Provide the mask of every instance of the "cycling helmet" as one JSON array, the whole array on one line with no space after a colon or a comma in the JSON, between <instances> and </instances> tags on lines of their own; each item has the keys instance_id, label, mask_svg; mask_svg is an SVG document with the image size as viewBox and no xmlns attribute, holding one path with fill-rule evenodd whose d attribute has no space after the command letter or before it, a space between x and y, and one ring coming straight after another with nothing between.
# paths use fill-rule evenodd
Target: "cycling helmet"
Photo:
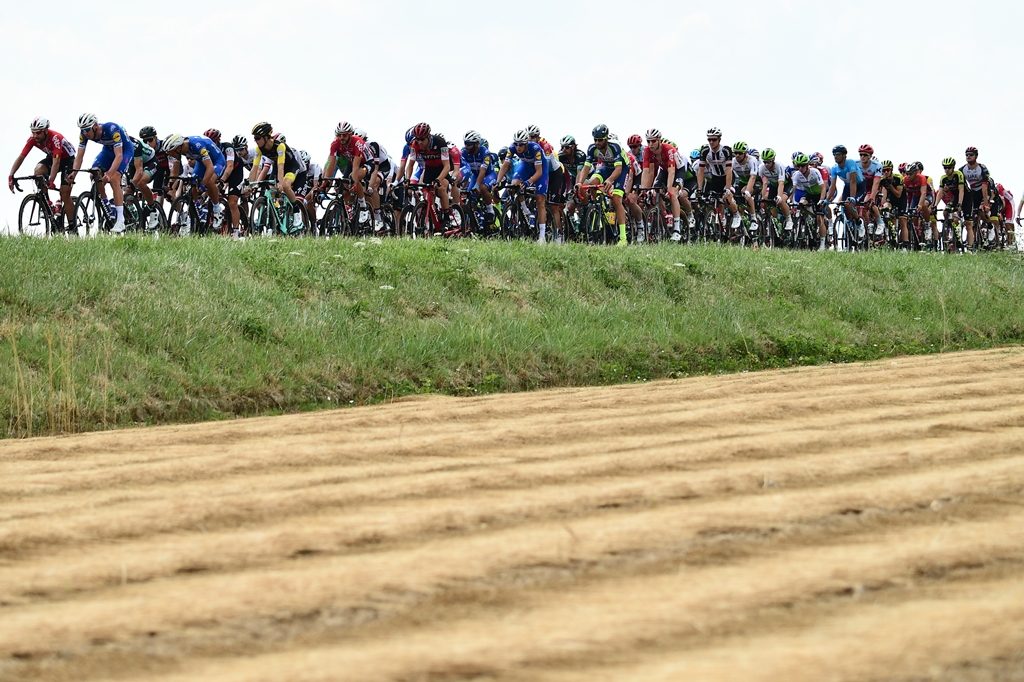
<instances>
[{"instance_id":1,"label":"cycling helmet","mask_svg":"<svg viewBox=\"0 0 1024 682\"><path fill-rule=\"evenodd\" d=\"M561 147L565 147L576 144L576 141L573 135L565 135L561 140Z\"/></svg>"},{"instance_id":2,"label":"cycling helmet","mask_svg":"<svg viewBox=\"0 0 1024 682\"><path fill-rule=\"evenodd\" d=\"M232 139L232 148L236 150L243 150L247 149L248 145L248 141L246 137L238 135Z\"/></svg>"},{"instance_id":3,"label":"cycling helmet","mask_svg":"<svg viewBox=\"0 0 1024 682\"><path fill-rule=\"evenodd\" d=\"M479 132L471 130L464 134L464 142L466 145L480 143L482 138Z\"/></svg>"},{"instance_id":4,"label":"cycling helmet","mask_svg":"<svg viewBox=\"0 0 1024 682\"><path fill-rule=\"evenodd\" d=\"M649 142L655 140L660 140L662 137L661 131L656 128L651 128L646 131L646 138Z\"/></svg>"},{"instance_id":5,"label":"cycling helmet","mask_svg":"<svg viewBox=\"0 0 1024 682\"><path fill-rule=\"evenodd\" d=\"M776 157L776 153L774 149L770 148L766 148L762 153L762 157L764 161L773 161Z\"/></svg>"},{"instance_id":6,"label":"cycling helmet","mask_svg":"<svg viewBox=\"0 0 1024 682\"><path fill-rule=\"evenodd\" d=\"M690 155L689 155L691 160L696 160L700 158L701 153L700 149L695 149L691 150Z\"/></svg>"},{"instance_id":7,"label":"cycling helmet","mask_svg":"<svg viewBox=\"0 0 1024 682\"><path fill-rule=\"evenodd\" d=\"M204 131L204 136L212 140L216 143L219 144L221 140L221 133L218 129L212 128Z\"/></svg>"},{"instance_id":8,"label":"cycling helmet","mask_svg":"<svg viewBox=\"0 0 1024 682\"><path fill-rule=\"evenodd\" d=\"M273 136L274 141L278 143L287 144L286 137L283 133L278 133Z\"/></svg>"},{"instance_id":9,"label":"cycling helmet","mask_svg":"<svg viewBox=\"0 0 1024 682\"><path fill-rule=\"evenodd\" d=\"M308 165L310 161L310 156L308 152L304 150L299 150L298 155L303 164Z\"/></svg>"},{"instance_id":10,"label":"cycling helmet","mask_svg":"<svg viewBox=\"0 0 1024 682\"><path fill-rule=\"evenodd\" d=\"M160 151L169 152L183 145L185 142L184 138L180 135L172 134L163 140Z\"/></svg>"},{"instance_id":11,"label":"cycling helmet","mask_svg":"<svg viewBox=\"0 0 1024 682\"><path fill-rule=\"evenodd\" d=\"M406 144L411 144L414 138L414 128L410 127L406 132L405 137Z\"/></svg>"},{"instance_id":12,"label":"cycling helmet","mask_svg":"<svg viewBox=\"0 0 1024 682\"><path fill-rule=\"evenodd\" d=\"M50 124L49 120L44 117L38 117L34 119L30 125L31 132L36 132L41 130L45 130L49 128Z\"/></svg>"},{"instance_id":13,"label":"cycling helmet","mask_svg":"<svg viewBox=\"0 0 1024 682\"><path fill-rule=\"evenodd\" d=\"M739 141L734 144L732 148L734 153L739 154L746 153L747 149L747 144L743 141Z\"/></svg>"},{"instance_id":14,"label":"cycling helmet","mask_svg":"<svg viewBox=\"0 0 1024 682\"><path fill-rule=\"evenodd\" d=\"M353 134L358 137L365 141L368 140L368 135L364 129L358 128L353 128Z\"/></svg>"},{"instance_id":15,"label":"cycling helmet","mask_svg":"<svg viewBox=\"0 0 1024 682\"><path fill-rule=\"evenodd\" d=\"M613 133L609 133L608 138L610 141L617 142L619 141L617 134Z\"/></svg>"},{"instance_id":16,"label":"cycling helmet","mask_svg":"<svg viewBox=\"0 0 1024 682\"><path fill-rule=\"evenodd\" d=\"M955 167L956 161L954 157L945 157L942 161L942 165L944 168Z\"/></svg>"},{"instance_id":17,"label":"cycling helmet","mask_svg":"<svg viewBox=\"0 0 1024 682\"><path fill-rule=\"evenodd\" d=\"M760 153L758 149L754 148L748 148L747 153L752 157L760 159Z\"/></svg>"},{"instance_id":18,"label":"cycling helmet","mask_svg":"<svg viewBox=\"0 0 1024 682\"><path fill-rule=\"evenodd\" d=\"M870 156L874 154L874 150L872 146L868 144L864 144L859 147L858 154L866 154Z\"/></svg>"},{"instance_id":19,"label":"cycling helmet","mask_svg":"<svg viewBox=\"0 0 1024 682\"><path fill-rule=\"evenodd\" d=\"M514 143L525 143L529 141L529 134L525 129L521 129L516 131L514 135Z\"/></svg>"},{"instance_id":20,"label":"cycling helmet","mask_svg":"<svg viewBox=\"0 0 1024 682\"><path fill-rule=\"evenodd\" d=\"M894 165L892 161L890 160L884 160L881 162L881 166L883 170L887 169L889 170L893 169Z\"/></svg>"},{"instance_id":21,"label":"cycling helmet","mask_svg":"<svg viewBox=\"0 0 1024 682\"><path fill-rule=\"evenodd\" d=\"M85 129L90 128L98 122L96 115L91 113L84 113L79 117L78 122L78 127L81 129Z\"/></svg>"},{"instance_id":22,"label":"cycling helmet","mask_svg":"<svg viewBox=\"0 0 1024 682\"><path fill-rule=\"evenodd\" d=\"M844 145L838 145L832 148L832 155L841 154L847 154L848 150Z\"/></svg>"},{"instance_id":23,"label":"cycling helmet","mask_svg":"<svg viewBox=\"0 0 1024 682\"><path fill-rule=\"evenodd\" d=\"M791 160L795 161L798 157L802 155L803 153L799 151L794 151L791 156Z\"/></svg>"},{"instance_id":24,"label":"cycling helmet","mask_svg":"<svg viewBox=\"0 0 1024 682\"><path fill-rule=\"evenodd\" d=\"M335 133L337 135L348 133L350 134L354 132L354 128L348 121L342 121L336 124Z\"/></svg>"},{"instance_id":25,"label":"cycling helmet","mask_svg":"<svg viewBox=\"0 0 1024 682\"><path fill-rule=\"evenodd\" d=\"M599 124L592 129L592 135L595 140L604 139L609 138L609 130L606 124Z\"/></svg>"},{"instance_id":26,"label":"cycling helmet","mask_svg":"<svg viewBox=\"0 0 1024 682\"><path fill-rule=\"evenodd\" d=\"M632 134L627 140L627 146L631 147L638 146L643 144L643 140L639 134Z\"/></svg>"},{"instance_id":27,"label":"cycling helmet","mask_svg":"<svg viewBox=\"0 0 1024 682\"><path fill-rule=\"evenodd\" d=\"M898 171L902 174L906 173L908 168L906 163L900 163L898 167Z\"/></svg>"},{"instance_id":28,"label":"cycling helmet","mask_svg":"<svg viewBox=\"0 0 1024 682\"><path fill-rule=\"evenodd\" d=\"M433 133L433 137L437 138L442 144L447 145L448 143L446 138L443 133L437 132Z\"/></svg>"},{"instance_id":29,"label":"cycling helmet","mask_svg":"<svg viewBox=\"0 0 1024 682\"><path fill-rule=\"evenodd\" d=\"M965 154L972 154L976 155L978 154L978 150L975 146L970 146L965 149Z\"/></svg>"},{"instance_id":30,"label":"cycling helmet","mask_svg":"<svg viewBox=\"0 0 1024 682\"><path fill-rule=\"evenodd\" d=\"M267 122L259 122L252 127L251 134L255 137L262 137L270 135L272 131L272 125Z\"/></svg>"},{"instance_id":31,"label":"cycling helmet","mask_svg":"<svg viewBox=\"0 0 1024 682\"><path fill-rule=\"evenodd\" d=\"M1001 183L997 183L996 188L999 194L1001 195L1005 192L1005 188L1004 187Z\"/></svg>"},{"instance_id":32,"label":"cycling helmet","mask_svg":"<svg viewBox=\"0 0 1024 682\"><path fill-rule=\"evenodd\" d=\"M924 168L923 163L919 161L917 161L912 164L913 168L917 170L918 171L923 172Z\"/></svg>"},{"instance_id":33,"label":"cycling helmet","mask_svg":"<svg viewBox=\"0 0 1024 682\"><path fill-rule=\"evenodd\" d=\"M721 138L722 132L719 127L712 127L707 130L707 137L716 137Z\"/></svg>"},{"instance_id":34,"label":"cycling helmet","mask_svg":"<svg viewBox=\"0 0 1024 682\"><path fill-rule=\"evenodd\" d=\"M534 124L529 124L525 129L527 133L531 138L540 136L540 131L539 127Z\"/></svg>"},{"instance_id":35,"label":"cycling helmet","mask_svg":"<svg viewBox=\"0 0 1024 682\"><path fill-rule=\"evenodd\" d=\"M481 138L481 139L480 143L483 148L485 148L489 149L490 147L488 140L485 138Z\"/></svg>"},{"instance_id":36,"label":"cycling helmet","mask_svg":"<svg viewBox=\"0 0 1024 682\"><path fill-rule=\"evenodd\" d=\"M801 153L792 160L796 166L809 165L810 161L809 157L805 154Z\"/></svg>"},{"instance_id":37,"label":"cycling helmet","mask_svg":"<svg viewBox=\"0 0 1024 682\"><path fill-rule=\"evenodd\" d=\"M139 130L139 134L140 138L144 139L157 136L156 129L152 126L145 126Z\"/></svg>"},{"instance_id":38,"label":"cycling helmet","mask_svg":"<svg viewBox=\"0 0 1024 682\"><path fill-rule=\"evenodd\" d=\"M424 122L422 122L413 127L413 136L419 139L423 139L429 136L431 132L430 125Z\"/></svg>"},{"instance_id":39,"label":"cycling helmet","mask_svg":"<svg viewBox=\"0 0 1024 682\"><path fill-rule=\"evenodd\" d=\"M814 152L808 156L812 163L817 163L819 164L823 162L823 154L819 152Z\"/></svg>"}]
</instances>

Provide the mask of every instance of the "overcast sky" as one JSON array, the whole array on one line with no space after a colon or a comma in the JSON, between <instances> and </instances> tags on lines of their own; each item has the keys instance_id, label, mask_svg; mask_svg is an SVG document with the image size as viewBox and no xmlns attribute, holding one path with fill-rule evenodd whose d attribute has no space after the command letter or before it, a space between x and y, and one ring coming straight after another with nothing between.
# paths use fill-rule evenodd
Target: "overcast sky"
<instances>
[{"instance_id":1,"label":"overcast sky","mask_svg":"<svg viewBox=\"0 0 1024 682\"><path fill-rule=\"evenodd\" d=\"M867 0L839 4L798 0L709 2L637 0L614 4L563 0L518 0L502 3L312 0L229 2L180 0L150 10L141 3L113 0L93 3L58 0L41 5L23 1L6 4L0 45L8 103L0 109L3 137L0 160L7 170L26 140L33 117L48 116L52 127L77 141L76 118L85 111L125 126L134 136L143 125L154 124L160 133L198 134L215 126L227 136L248 134L254 122L265 119L323 163L338 120L347 119L398 155L405 129L423 119L452 139L475 127L496 146L508 143L515 129L535 122L550 141L569 132L586 141L593 126L602 121L621 137L655 126L686 148L700 144L709 125L722 127L726 144L741 140L759 148L829 152L833 145L871 143L880 159L922 160L929 175L939 175L941 157L953 154L962 164L965 145L974 144L995 178L1021 196L1024 179L1018 159L1021 99L1017 93L1024 13L1019 3L933 1L920 3ZM0 203L3 218L16 225L17 200L4 190ZM21 170L28 172L41 153L34 151ZM90 143L87 164L101 148Z\"/></svg>"}]
</instances>

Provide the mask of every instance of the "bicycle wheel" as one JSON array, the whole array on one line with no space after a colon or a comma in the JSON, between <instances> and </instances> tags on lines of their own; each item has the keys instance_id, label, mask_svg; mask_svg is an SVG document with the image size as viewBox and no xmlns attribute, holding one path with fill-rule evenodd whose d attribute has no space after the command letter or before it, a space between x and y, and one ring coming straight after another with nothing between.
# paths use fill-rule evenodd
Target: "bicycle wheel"
<instances>
[{"instance_id":1,"label":"bicycle wheel","mask_svg":"<svg viewBox=\"0 0 1024 682\"><path fill-rule=\"evenodd\" d=\"M142 231L144 224L143 212L139 200L132 196L124 197L123 209L123 213L126 231L131 232Z\"/></svg>"},{"instance_id":2,"label":"bicycle wheel","mask_svg":"<svg viewBox=\"0 0 1024 682\"><path fill-rule=\"evenodd\" d=\"M273 235L276 223L276 214L265 195L256 199L253 203L249 220L250 224L250 236L257 237L269 236Z\"/></svg>"},{"instance_id":3,"label":"bicycle wheel","mask_svg":"<svg viewBox=\"0 0 1024 682\"><path fill-rule=\"evenodd\" d=\"M590 203L584 208L581 224L581 235L585 243L590 244L605 244L605 222L603 212L600 206L596 203Z\"/></svg>"},{"instance_id":4,"label":"bicycle wheel","mask_svg":"<svg viewBox=\"0 0 1024 682\"><path fill-rule=\"evenodd\" d=\"M39 194L30 194L23 199L19 210L18 225L19 233L26 236L47 237L51 235L53 227L48 208Z\"/></svg>"},{"instance_id":5,"label":"bicycle wheel","mask_svg":"<svg viewBox=\"0 0 1024 682\"><path fill-rule=\"evenodd\" d=\"M446 236L457 236L455 237L469 236L471 232L468 227L468 220L464 208L459 205L450 206L449 213L449 226L445 233Z\"/></svg>"},{"instance_id":6,"label":"bicycle wheel","mask_svg":"<svg viewBox=\"0 0 1024 682\"><path fill-rule=\"evenodd\" d=\"M415 211L414 207L406 205L401 210L399 216L399 222L398 226L399 236L412 239L416 238L415 221Z\"/></svg>"},{"instance_id":7,"label":"bicycle wheel","mask_svg":"<svg viewBox=\"0 0 1024 682\"><path fill-rule=\"evenodd\" d=\"M189 198L183 196L177 198L172 204L168 216L168 225L167 234L170 236L189 236L198 223L198 214L195 206Z\"/></svg>"},{"instance_id":8,"label":"bicycle wheel","mask_svg":"<svg viewBox=\"0 0 1024 682\"><path fill-rule=\"evenodd\" d=\"M309 216L306 206L303 203L300 202L291 204L291 210L288 215L288 219L292 222L288 229L288 235L294 237L302 237L311 235L311 228Z\"/></svg>"},{"instance_id":9,"label":"bicycle wheel","mask_svg":"<svg viewBox=\"0 0 1024 682\"><path fill-rule=\"evenodd\" d=\"M159 233L165 233L169 230L168 219L161 202L157 202L146 208L146 219L151 214L155 214L157 218L155 227L150 229L146 220L144 220L144 228L148 231L153 231Z\"/></svg>"},{"instance_id":10,"label":"bicycle wheel","mask_svg":"<svg viewBox=\"0 0 1024 682\"><path fill-rule=\"evenodd\" d=\"M84 236L95 235L99 232L99 220L94 199L90 191L80 195L76 201L75 214L76 212L76 222L79 227L80 234Z\"/></svg>"}]
</instances>

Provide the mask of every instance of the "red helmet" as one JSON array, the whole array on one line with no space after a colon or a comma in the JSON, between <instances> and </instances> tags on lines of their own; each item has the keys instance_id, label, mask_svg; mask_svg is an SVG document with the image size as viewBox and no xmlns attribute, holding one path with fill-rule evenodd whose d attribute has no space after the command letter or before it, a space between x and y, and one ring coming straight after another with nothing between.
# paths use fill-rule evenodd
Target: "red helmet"
<instances>
[{"instance_id":1,"label":"red helmet","mask_svg":"<svg viewBox=\"0 0 1024 682\"><path fill-rule=\"evenodd\" d=\"M413 134L415 138L425 138L430 135L431 129L428 123L422 122L413 127Z\"/></svg>"},{"instance_id":2,"label":"red helmet","mask_svg":"<svg viewBox=\"0 0 1024 682\"><path fill-rule=\"evenodd\" d=\"M905 163L900 163L898 167L898 170L901 174L905 174L907 171L907 164Z\"/></svg>"},{"instance_id":3,"label":"red helmet","mask_svg":"<svg viewBox=\"0 0 1024 682\"><path fill-rule=\"evenodd\" d=\"M643 140L639 134L630 135L627 141L627 146L631 147L641 145L643 144Z\"/></svg>"},{"instance_id":4,"label":"red helmet","mask_svg":"<svg viewBox=\"0 0 1024 682\"><path fill-rule=\"evenodd\" d=\"M868 144L864 144L859 147L859 154L865 154L872 155L874 154L874 150L872 146Z\"/></svg>"},{"instance_id":5,"label":"red helmet","mask_svg":"<svg viewBox=\"0 0 1024 682\"><path fill-rule=\"evenodd\" d=\"M975 146L970 146L965 149L965 154L972 154L976 155L978 154L978 150Z\"/></svg>"},{"instance_id":6,"label":"red helmet","mask_svg":"<svg viewBox=\"0 0 1024 682\"><path fill-rule=\"evenodd\" d=\"M219 144L221 140L221 133L218 129L210 128L204 132L204 136L209 138L215 142L215 143Z\"/></svg>"},{"instance_id":7,"label":"red helmet","mask_svg":"<svg viewBox=\"0 0 1024 682\"><path fill-rule=\"evenodd\" d=\"M1005 191L1005 187L1001 184L997 184L996 187L998 191L998 192L1001 196Z\"/></svg>"}]
</instances>

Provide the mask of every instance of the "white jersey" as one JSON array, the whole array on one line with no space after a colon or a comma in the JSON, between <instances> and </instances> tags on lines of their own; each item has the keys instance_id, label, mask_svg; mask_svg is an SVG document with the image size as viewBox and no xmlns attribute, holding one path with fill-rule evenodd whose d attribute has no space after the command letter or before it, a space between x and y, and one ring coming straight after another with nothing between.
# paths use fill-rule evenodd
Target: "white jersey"
<instances>
[{"instance_id":1,"label":"white jersey","mask_svg":"<svg viewBox=\"0 0 1024 682\"><path fill-rule=\"evenodd\" d=\"M730 147L721 144L717 150L713 150L708 146L702 148L700 158L700 166L704 168L705 172L713 176L725 176L727 169L732 167L734 155Z\"/></svg>"},{"instance_id":2,"label":"white jersey","mask_svg":"<svg viewBox=\"0 0 1024 682\"><path fill-rule=\"evenodd\" d=\"M766 182L777 182L780 180L784 179L785 169L781 164L776 161L773 161L770 168L768 162L762 162L759 167L758 176Z\"/></svg>"},{"instance_id":3,"label":"white jersey","mask_svg":"<svg viewBox=\"0 0 1024 682\"><path fill-rule=\"evenodd\" d=\"M792 174L793 185L795 189L805 191L815 187L823 188L823 179L819 170L813 167L809 167L806 174L795 168Z\"/></svg>"},{"instance_id":4,"label":"white jersey","mask_svg":"<svg viewBox=\"0 0 1024 682\"><path fill-rule=\"evenodd\" d=\"M737 156L733 161L734 183L746 183L751 176L757 177L758 171L758 164L756 159L748 154L742 163Z\"/></svg>"}]
</instances>

